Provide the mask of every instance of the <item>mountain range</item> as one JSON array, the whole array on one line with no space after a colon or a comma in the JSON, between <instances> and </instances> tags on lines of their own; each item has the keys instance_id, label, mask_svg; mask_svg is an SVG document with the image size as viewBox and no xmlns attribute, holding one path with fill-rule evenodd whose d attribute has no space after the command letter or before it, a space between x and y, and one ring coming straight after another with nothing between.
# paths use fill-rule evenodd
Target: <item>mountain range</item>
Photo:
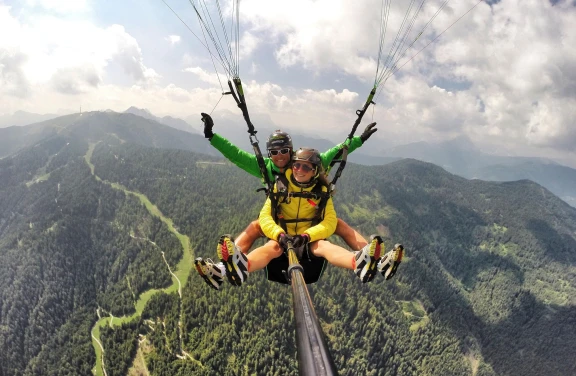
<instances>
[{"instance_id":1,"label":"mountain range","mask_svg":"<svg viewBox=\"0 0 576 376\"><path fill-rule=\"evenodd\" d=\"M12 114L8 114L0 115L0 128L15 126L20 126L27 125L40 122L62 116L62 114L38 114L25 111L17 111Z\"/></svg>"},{"instance_id":2,"label":"mountain range","mask_svg":"<svg viewBox=\"0 0 576 376\"><path fill-rule=\"evenodd\" d=\"M527 179L541 184L571 205L576 207L576 170L545 158L499 156L487 154L479 150L471 141L464 137L460 137L449 141L433 144L423 142L410 144L391 149L386 155L398 158L413 158L435 164L454 174L470 179L476 179L492 181L513 181Z\"/></svg>"},{"instance_id":3,"label":"mountain range","mask_svg":"<svg viewBox=\"0 0 576 376\"><path fill-rule=\"evenodd\" d=\"M545 187L572 206L576 207L576 170L548 159L532 157L520 157L498 156L481 152L467 137L460 137L455 139L434 144L421 142L383 149L371 141L366 146L348 156L351 162L367 165L383 165L405 158L412 158L435 164L454 174L470 179L494 181L511 181L529 179ZM0 128L0 157L6 156L25 145L30 145L44 137L56 127L61 127L60 122L75 118L66 116L23 127ZM184 120L166 116L161 118L154 115L147 110L131 107L123 113L131 114L150 121L149 126L161 124L169 127L197 135L194 142L188 145L179 142L179 148L215 155L214 149L202 142L200 137L202 132L200 117L192 116ZM237 116L226 112L221 112L214 115L215 126L214 131L223 135L234 144L247 151L253 152L245 125L238 122ZM332 147L335 143L322 138L291 132L295 146L311 146L323 151ZM267 126L260 127L257 134L261 147L264 148L266 137L276 129ZM264 116L256 116L252 121L256 124L273 124L272 120ZM27 114L32 119L39 115L20 112L20 115ZM104 113L115 114L112 110ZM186 134L184 140L191 139ZM88 114L95 114L101 112L93 112Z\"/></svg>"},{"instance_id":4,"label":"mountain range","mask_svg":"<svg viewBox=\"0 0 576 376\"><path fill-rule=\"evenodd\" d=\"M227 162L212 149L202 135L189 133L128 113L94 112L67 116L21 128L23 133L12 133L10 142L0 144L0 339L0 375L203 375L224 374L297 375L298 369L290 287L266 281L264 272L252 273L241 288L226 283L220 291L210 289L191 267L195 256L216 258L215 245L221 233L238 233L259 212L265 196L255 191L261 182ZM373 167L349 163L340 179L334 199L337 215L366 236L380 233L388 250L396 242L404 243L407 253L394 278L386 282L379 274L372 283L362 284L352 272L329 266L319 282L308 287L340 375L570 375L576 372L572 349L576 346L576 211L543 186L531 181L494 182L462 178L436 165L410 158Z\"/></svg>"},{"instance_id":5,"label":"mountain range","mask_svg":"<svg viewBox=\"0 0 576 376\"><path fill-rule=\"evenodd\" d=\"M176 129L192 133L198 133L189 123L181 119L169 116L165 116L161 118L154 115L149 111L145 109L140 109L132 106L123 112L125 113L129 113L151 120L153 120L161 124L163 124Z\"/></svg>"}]
</instances>

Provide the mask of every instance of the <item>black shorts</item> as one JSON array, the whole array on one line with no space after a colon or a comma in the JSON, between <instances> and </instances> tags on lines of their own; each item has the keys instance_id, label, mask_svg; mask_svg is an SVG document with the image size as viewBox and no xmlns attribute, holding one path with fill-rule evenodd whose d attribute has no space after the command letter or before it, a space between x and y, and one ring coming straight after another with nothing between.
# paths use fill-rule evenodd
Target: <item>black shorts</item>
<instances>
[{"instance_id":1,"label":"black shorts","mask_svg":"<svg viewBox=\"0 0 576 376\"><path fill-rule=\"evenodd\" d=\"M317 282L321 276L325 268L327 262L324 258L315 256L309 250L307 245L299 261L304 271L303 275L306 284L309 284ZM282 255L272 260L266 267L267 279L271 281L287 284L289 284L287 277L287 271L289 263L287 254L283 253Z\"/></svg>"}]
</instances>

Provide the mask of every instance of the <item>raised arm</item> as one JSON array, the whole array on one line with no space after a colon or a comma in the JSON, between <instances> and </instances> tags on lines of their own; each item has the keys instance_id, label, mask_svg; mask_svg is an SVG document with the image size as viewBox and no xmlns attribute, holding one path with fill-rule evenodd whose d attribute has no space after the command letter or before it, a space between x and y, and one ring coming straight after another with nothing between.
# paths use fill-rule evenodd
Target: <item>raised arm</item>
<instances>
[{"instance_id":1,"label":"raised arm","mask_svg":"<svg viewBox=\"0 0 576 376\"><path fill-rule=\"evenodd\" d=\"M206 138L209 139L211 145L217 149L223 156L238 167L252 175L258 178L262 178L262 177L256 156L241 149L220 135L213 133L212 129L214 124L212 119L209 114L202 113L202 120L204 123L204 133ZM269 176L271 175L269 158L265 158L265 162Z\"/></svg>"},{"instance_id":2,"label":"raised arm","mask_svg":"<svg viewBox=\"0 0 576 376\"><path fill-rule=\"evenodd\" d=\"M351 139L347 139L342 143L341 143L321 154L322 163L325 170L330 164L337 154L343 147L344 145L348 144L348 154L351 153L364 144L364 143L371 135L377 131L376 124L375 122L368 125L360 136L356 136Z\"/></svg>"}]
</instances>

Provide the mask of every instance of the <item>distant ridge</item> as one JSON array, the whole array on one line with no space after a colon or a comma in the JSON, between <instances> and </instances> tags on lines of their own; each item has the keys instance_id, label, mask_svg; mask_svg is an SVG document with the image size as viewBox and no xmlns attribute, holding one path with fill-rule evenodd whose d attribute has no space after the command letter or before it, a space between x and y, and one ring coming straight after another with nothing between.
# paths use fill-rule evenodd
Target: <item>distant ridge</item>
<instances>
[{"instance_id":1,"label":"distant ridge","mask_svg":"<svg viewBox=\"0 0 576 376\"><path fill-rule=\"evenodd\" d=\"M112 143L132 143L144 146L172 149L191 150L207 154L216 154L216 150L211 147L202 136L178 130L153 120L148 119L129 113L121 113L105 111L94 111L80 114L73 114L22 127L12 127L0 129L0 157L4 157L13 153L22 148L33 145L44 138L59 135L89 143L101 140L108 140Z\"/></svg>"},{"instance_id":2,"label":"distant ridge","mask_svg":"<svg viewBox=\"0 0 576 376\"><path fill-rule=\"evenodd\" d=\"M25 111L17 111L12 114L0 115L0 128L8 127L13 126L22 126L35 123L40 122L58 117L63 115L53 114L38 114Z\"/></svg>"},{"instance_id":3,"label":"distant ridge","mask_svg":"<svg viewBox=\"0 0 576 376\"><path fill-rule=\"evenodd\" d=\"M176 118L169 116L165 116L161 118L152 114L149 110L145 109L140 109L133 106L124 111L124 113L130 113L147 119L156 121L160 123L171 127L177 129L191 133L199 134L189 123L184 120Z\"/></svg>"},{"instance_id":4,"label":"distant ridge","mask_svg":"<svg viewBox=\"0 0 576 376\"><path fill-rule=\"evenodd\" d=\"M466 178L493 181L510 181L529 179L545 187L569 204L576 207L576 170L545 158L498 156L485 153L478 149L468 137L459 137L452 140L439 143L418 142L376 152L380 146L377 141L370 139L363 147L348 156L350 162L367 165L383 165L404 158L413 158L440 166L449 172ZM220 155L202 135L195 131L191 125L183 120L169 117L159 118L147 110L130 107L123 114L109 110L67 115L24 126L0 128L0 158L5 157L24 147L32 145L49 136L63 132L90 139L99 139L104 131L109 137L122 139L122 142L130 142L145 146L189 150L211 155ZM215 124L214 132L220 134L242 149L252 153L245 124L236 121L236 117L227 113L214 115ZM324 152L335 145L333 141L301 134L284 129L292 134L295 147L312 146ZM258 137L261 149L265 152L265 142L269 134L277 128L270 118L256 117L254 121L258 121ZM195 124L198 128L202 125L198 116Z\"/></svg>"},{"instance_id":5,"label":"distant ridge","mask_svg":"<svg viewBox=\"0 0 576 376\"><path fill-rule=\"evenodd\" d=\"M468 137L459 137L452 140L438 143L417 142L392 148L384 154L389 157L404 158L413 158L438 165L452 173L470 179L475 179L491 181L513 181L525 179L531 180L545 187L571 205L576 207L576 169L564 166L550 159L535 157L498 156L485 153L478 149Z\"/></svg>"}]
</instances>

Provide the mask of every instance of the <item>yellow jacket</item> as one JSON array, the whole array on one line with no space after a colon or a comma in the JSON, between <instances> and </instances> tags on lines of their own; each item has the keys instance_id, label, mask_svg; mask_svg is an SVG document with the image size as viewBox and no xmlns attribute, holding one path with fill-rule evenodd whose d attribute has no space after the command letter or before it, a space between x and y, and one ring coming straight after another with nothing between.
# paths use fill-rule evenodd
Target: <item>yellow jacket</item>
<instances>
[{"instance_id":1,"label":"yellow jacket","mask_svg":"<svg viewBox=\"0 0 576 376\"><path fill-rule=\"evenodd\" d=\"M324 217L322 221L313 227L310 221L305 222L289 223L286 224L289 235L308 234L311 242L327 238L333 234L336 228L337 220L332 198L329 198L326 204ZM278 213L281 213L285 220L301 218L313 218L316 211L315 206L309 203L307 198L299 197L291 197L288 203L284 202L280 202ZM268 198L260 212L259 221L263 233L270 239L276 240L281 233L285 233L284 229L273 220L272 213L271 200ZM288 181L288 193L311 191L313 187L307 188L300 188L291 182L292 170L288 169L285 174ZM317 205L320 200L313 199L312 201ZM322 187L323 191L327 191L326 187ZM276 185L273 192L277 191Z\"/></svg>"}]
</instances>

